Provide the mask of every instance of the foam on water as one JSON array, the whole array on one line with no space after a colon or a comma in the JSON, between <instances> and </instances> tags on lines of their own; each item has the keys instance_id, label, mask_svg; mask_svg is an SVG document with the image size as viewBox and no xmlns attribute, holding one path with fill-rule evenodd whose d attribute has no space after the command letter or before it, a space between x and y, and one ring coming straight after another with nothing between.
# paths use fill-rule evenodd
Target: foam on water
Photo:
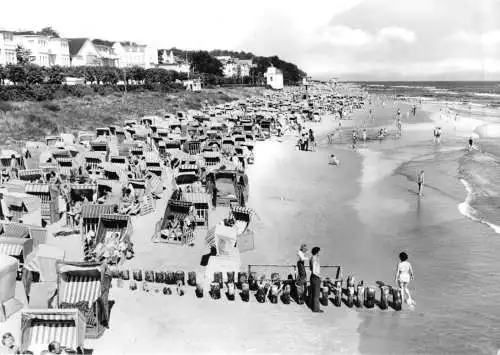
<instances>
[{"instance_id":1,"label":"foam on water","mask_svg":"<svg viewBox=\"0 0 500 355\"><path fill-rule=\"evenodd\" d=\"M467 192L466 200L458 205L458 209L461 214L473 220L484 224L490 227L496 233L500 234L500 227L482 218L478 217L478 213L471 205L474 199L474 195L472 187L465 179L459 179L464 186Z\"/></svg>"}]
</instances>

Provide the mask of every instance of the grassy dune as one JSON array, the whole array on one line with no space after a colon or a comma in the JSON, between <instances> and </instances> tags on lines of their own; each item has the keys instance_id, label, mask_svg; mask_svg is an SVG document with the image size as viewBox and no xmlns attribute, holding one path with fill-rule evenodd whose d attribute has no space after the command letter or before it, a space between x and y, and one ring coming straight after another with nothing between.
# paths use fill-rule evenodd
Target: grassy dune
<instances>
[{"instance_id":1,"label":"grassy dune","mask_svg":"<svg viewBox=\"0 0 500 355\"><path fill-rule=\"evenodd\" d=\"M75 133L81 130L92 130L98 127L119 124L125 120L137 118L146 115L163 114L167 112L186 111L190 109L200 109L205 101L212 105L228 102L241 98L259 95L262 93L262 88L222 88L218 89L211 89L198 93L184 91L173 93L148 92L118 93L107 96L86 96L82 98L70 97L59 100L40 102L0 102L0 141L2 145L9 145L12 141L27 140L41 140L47 135L61 133Z\"/></svg>"}]
</instances>

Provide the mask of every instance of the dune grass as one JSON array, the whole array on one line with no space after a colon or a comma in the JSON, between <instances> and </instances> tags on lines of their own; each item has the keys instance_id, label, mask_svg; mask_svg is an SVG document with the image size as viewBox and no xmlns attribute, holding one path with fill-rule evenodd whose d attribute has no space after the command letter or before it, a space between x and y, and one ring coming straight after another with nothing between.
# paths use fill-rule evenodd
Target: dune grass
<instances>
[{"instance_id":1,"label":"dune grass","mask_svg":"<svg viewBox=\"0 0 500 355\"><path fill-rule=\"evenodd\" d=\"M0 102L0 141L6 146L13 141L42 140L47 135L62 133L75 133L82 131L93 130L97 127L107 126L115 124L119 125L127 119L134 119L147 115L161 115L178 111L197 110L206 102L211 105L229 102L242 98L261 95L262 88L221 88L219 89L210 89L197 93L184 91L173 93L150 92L116 93L106 96L86 96L81 98L67 97L63 99L41 102Z\"/></svg>"}]
</instances>

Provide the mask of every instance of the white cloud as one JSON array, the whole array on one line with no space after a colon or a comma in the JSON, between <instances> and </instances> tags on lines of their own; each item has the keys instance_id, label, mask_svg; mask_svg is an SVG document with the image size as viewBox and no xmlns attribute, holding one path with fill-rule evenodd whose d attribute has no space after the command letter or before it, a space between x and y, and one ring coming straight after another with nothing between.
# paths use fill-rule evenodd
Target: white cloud
<instances>
[{"instance_id":1,"label":"white cloud","mask_svg":"<svg viewBox=\"0 0 500 355\"><path fill-rule=\"evenodd\" d=\"M360 29L353 29L349 27L345 26L336 26L328 28L324 28L319 39L333 45L344 46L360 46L365 45L372 42L373 38L371 34L367 32Z\"/></svg>"},{"instance_id":2,"label":"white cloud","mask_svg":"<svg viewBox=\"0 0 500 355\"><path fill-rule=\"evenodd\" d=\"M333 27L326 27L319 31L320 35L317 40L326 42L336 46L345 46L354 47L367 45L371 45L377 42L384 42L393 40L406 42L408 43L416 41L416 35L413 31L400 27L386 27L380 30L375 34L370 33L361 29L352 28L347 26L335 26Z\"/></svg>"},{"instance_id":3,"label":"white cloud","mask_svg":"<svg viewBox=\"0 0 500 355\"><path fill-rule=\"evenodd\" d=\"M394 40L399 40L405 42L414 42L416 39L416 35L413 31L400 27L386 27L378 31L377 36L377 40L381 41Z\"/></svg>"},{"instance_id":4,"label":"white cloud","mask_svg":"<svg viewBox=\"0 0 500 355\"><path fill-rule=\"evenodd\" d=\"M498 45L500 45L500 29L498 30L494 30L486 32L481 35L481 43L486 46L490 46L492 47Z\"/></svg>"},{"instance_id":5,"label":"white cloud","mask_svg":"<svg viewBox=\"0 0 500 355\"><path fill-rule=\"evenodd\" d=\"M450 35L445 39L452 41L467 43L473 43L480 44L488 48L492 48L495 46L500 45L500 29L496 29L498 30L493 30L481 33L475 33L463 31L458 31Z\"/></svg>"}]
</instances>

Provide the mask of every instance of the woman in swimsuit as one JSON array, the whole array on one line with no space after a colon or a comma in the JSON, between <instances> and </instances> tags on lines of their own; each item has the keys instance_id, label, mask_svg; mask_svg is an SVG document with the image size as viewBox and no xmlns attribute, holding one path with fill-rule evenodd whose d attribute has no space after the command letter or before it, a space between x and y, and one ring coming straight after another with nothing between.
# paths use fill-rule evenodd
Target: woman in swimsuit
<instances>
[{"instance_id":1,"label":"woman in swimsuit","mask_svg":"<svg viewBox=\"0 0 500 355\"><path fill-rule=\"evenodd\" d=\"M416 304L411 297L411 295L408 289L409 282L414 279L414 275L412 267L408 260L408 254L402 251L399 255L400 262L398 263L395 278L396 281L401 290L403 301L407 300L406 301L408 305L413 306Z\"/></svg>"}]
</instances>

